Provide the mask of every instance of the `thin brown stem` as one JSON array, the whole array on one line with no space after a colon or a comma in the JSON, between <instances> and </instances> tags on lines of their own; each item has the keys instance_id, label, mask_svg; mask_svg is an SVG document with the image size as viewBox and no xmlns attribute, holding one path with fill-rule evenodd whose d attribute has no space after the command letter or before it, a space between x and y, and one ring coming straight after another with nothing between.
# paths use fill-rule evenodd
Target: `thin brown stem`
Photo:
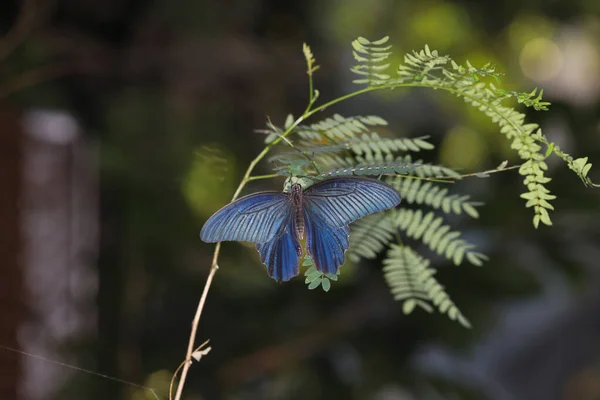
<instances>
[{"instance_id":1,"label":"thin brown stem","mask_svg":"<svg viewBox=\"0 0 600 400\"><path fill-rule=\"evenodd\" d=\"M461 178L477 176L481 176L483 174L490 174L494 173L507 171L520 168L522 166L520 165L515 165L513 166L507 167L499 169L497 168L495 169L472 173L461 175Z\"/></svg>"},{"instance_id":2,"label":"thin brown stem","mask_svg":"<svg viewBox=\"0 0 600 400\"><path fill-rule=\"evenodd\" d=\"M218 267L217 262L220 249L221 243L217 243L213 256L212 265L203 290L193 322L185 361L181 370L181 376L178 385L175 400L180 400L189 369L192 363L192 358L197 330L201 316L211 284L215 274L219 267Z\"/></svg>"},{"instance_id":3,"label":"thin brown stem","mask_svg":"<svg viewBox=\"0 0 600 400\"><path fill-rule=\"evenodd\" d=\"M169 392L169 399L172 399L173 386L177 375L179 372L187 362L185 361L183 361L178 367L175 371L173 375L170 383Z\"/></svg>"},{"instance_id":4,"label":"thin brown stem","mask_svg":"<svg viewBox=\"0 0 600 400\"><path fill-rule=\"evenodd\" d=\"M220 250L221 243L217 243L213 256L212 264L203 291L192 325L185 362L181 370L181 376L178 385L177 391L174 400L180 400L190 366L192 362L192 357L197 330L206 300L207 295L218 267L217 263ZM252 180L251 174L257 164L264 158L271 148L282 140L293 131L294 128L304 120L304 116L299 118L288 128L284 134L265 147L259 154L250 164L247 169L241 182L233 196L232 201L236 200L247 183Z\"/></svg>"}]
</instances>

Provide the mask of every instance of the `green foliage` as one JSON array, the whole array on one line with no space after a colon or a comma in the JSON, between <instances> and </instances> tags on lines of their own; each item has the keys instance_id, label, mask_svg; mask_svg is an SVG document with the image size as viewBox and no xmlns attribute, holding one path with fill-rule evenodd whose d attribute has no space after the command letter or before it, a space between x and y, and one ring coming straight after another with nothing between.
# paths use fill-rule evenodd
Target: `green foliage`
<instances>
[{"instance_id":1,"label":"green foliage","mask_svg":"<svg viewBox=\"0 0 600 400\"><path fill-rule=\"evenodd\" d=\"M357 221L351 225L350 246L347 255L350 260L357 263L361 258L373 259L396 237L397 229L389 218L389 214L384 212L366 217Z\"/></svg>"},{"instance_id":2,"label":"green foliage","mask_svg":"<svg viewBox=\"0 0 600 400\"><path fill-rule=\"evenodd\" d=\"M480 68L475 68L467 61L465 66L460 65L447 56L439 56L436 51L431 51L426 45L425 49L405 56L405 65L401 65L398 69L399 78L396 83L416 83L420 86L446 90L458 96L487 115L500 127L500 131L511 141L511 148L515 150L524 162L519 172L524 178L523 182L527 190L521 197L527 200L526 207L533 207L534 211L533 225L537 228L540 222L548 225L552 224L548 211L554 209L550 202L556 198L545 185L552 180L544 175L547 167L544 160L553 153L563 159L586 185L596 186L587 175L591 167L586 158L574 160L571 156L561 151L557 145L546 138L537 124L525 123L525 115L504 104L511 97L516 97L518 102L538 110L547 110L549 103L541 101L543 92L535 89L529 93L518 93L497 88L493 82L486 82L484 78L491 77L497 83L501 83L500 76L492 65L487 64ZM543 147L547 148L547 152L542 152Z\"/></svg>"},{"instance_id":3,"label":"green foliage","mask_svg":"<svg viewBox=\"0 0 600 400\"><path fill-rule=\"evenodd\" d=\"M409 151L418 152L422 150L430 150L435 147L427 140L427 136L416 138L395 138L381 137L375 132L370 133L363 133L359 138L355 137L335 142L337 144L330 146L324 146L316 149L319 153L326 152L339 152L344 150L348 150L359 156L369 160L376 159L383 159L381 158L399 151ZM311 142L302 142L303 145L311 146Z\"/></svg>"},{"instance_id":4,"label":"green foliage","mask_svg":"<svg viewBox=\"0 0 600 400\"><path fill-rule=\"evenodd\" d=\"M295 132L302 138L314 143L328 143L327 139L334 141L341 139L353 139L357 133L368 132L371 126L383 126L387 125L387 121L377 116L355 116L347 118L335 113L334 115L319 122L309 125L302 125L298 126Z\"/></svg>"},{"instance_id":5,"label":"green foliage","mask_svg":"<svg viewBox=\"0 0 600 400\"><path fill-rule=\"evenodd\" d=\"M331 286L331 281L338 281L339 269L337 274L324 274L316 269L311 258L308 255L304 257L303 266L307 268L304 275L305 277L305 282L308 286L309 291L321 286L326 293L330 290Z\"/></svg>"},{"instance_id":6,"label":"green foliage","mask_svg":"<svg viewBox=\"0 0 600 400\"><path fill-rule=\"evenodd\" d=\"M411 165L415 165L414 170L413 168L412 173L415 177L422 178L441 178L462 179L462 175L450 168L440 165L435 165L418 160L413 161L410 155L405 156L396 160Z\"/></svg>"},{"instance_id":7,"label":"green foliage","mask_svg":"<svg viewBox=\"0 0 600 400\"><path fill-rule=\"evenodd\" d=\"M353 72L361 76L361 79L354 80L353 83L362 84L366 83L372 86L383 85L391 76L384 73L391 65L384 63L392 53L390 52L391 46L381 46L388 42L389 37L387 36L379 40L372 42L364 38L360 37L352 42L354 59L360 63L352 68Z\"/></svg>"},{"instance_id":8,"label":"green foliage","mask_svg":"<svg viewBox=\"0 0 600 400\"><path fill-rule=\"evenodd\" d=\"M442 210L446 215L451 213L458 214L464 212L472 218L479 218L479 213L475 207L478 203L469 201L470 196L466 195L449 194L449 189L430 181L425 181L418 179L403 177L399 177L394 179L390 182L401 195L404 203L412 204L425 205Z\"/></svg>"},{"instance_id":9,"label":"green foliage","mask_svg":"<svg viewBox=\"0 0 600 400\"><path fill-rule=\"evenodd\" d=\"M282 128L268 121L266 130L259 131L266 134L266 147L249 169L244 181L266 178L274 175L254 177L249 175L256 163L275 146L281 151L270 157L277 175L287 176L285 187L297 181L304 185L332 176L372 176L386 181L401 193L404 206L361 219L351 225L350 247L347 254L349 260L374 259L388 247L384 262L385 277L395 298L403 302L404 312L408 314L417 306L431 312L435 308L465 326L470 325L434 277L435 273L428 259L412 250L404 241L409 239L459 266L465 261L479 267L487 258L445 221L444 215L479 218L478 205L468 195L453 193L448 185L469 177L488 177L493 173L515 169L524 177L526 207L534 208L533 224L537 228L540 223L551 225L549 210L554 210L551 201L555 199L546 186L552 180L545 175L547 168L545 159L553 154L562 158L586 185L597 186L587 177L592 165L585 157L574 159L545 137L538 125L525 122L525 116L510 105L515 102L539 110L547 110L549 103L542 101L542 90L523 93L509 91L495 86L501 83L500 76L490 64L477 68L467 61L464 66L427 48L406 54L393 79L387 72L391 48L386 37L375 42L360 37L352 43L354 59L359 63L351 69L360 77L354 82L367 87L315 107L319 92L313 89L312 75L318 68L308 45L303 48L309 80L309 100L307 108L299 118L288 115ZM416 158L415 153L421 155L434 148L426 136L411 138L383 135L381 127L387 126L387 121L377 116L343 116L338 114L307 125L305 120L337 103L366 92L395 89L403 87L420 87L446 91L459 97L492 119L523 161L521 165L507 167L506 161L493 170L464 174L449 168ZM320 286L327 292L338 276L319 272L308 255L304 260L306 283L311 290Z\"/></svg>"},{"instance_id":10,"label":"green foliage","mask_svg":"<svg viewBox=\"0 0 600 400\"><path fill-rule=\"evenodd\" d=\"M423 213L421 209L415 210L403 208L394 211L393 218L397 227L401 230L405 232L406 236L410 238L420 240L432 250L452 261L456 265L460 265L466 257L470 263L477 266L481 266L486 258L483 254L472 251L476 246L462 239L459 231L452 231L450 226L443 224L444 220L433 212Z\"/></svg>"},{"instance_id":11,"label":"green foliage","mask_svg":"<svg viewBox=\"0 0 600 400\"><path fill-rule=\"evenodd\" d=\"M392 245L384 262L384 276L395 299L403 302L403 310L405 314L409 314L418 306L428 312L433 312L432 303L442 313L447 314L451 320L456 320L465 327L470 328L470 324L453 302L445 291L443 286L438 283L434 276L436 271L429 267L430 262L419 255L407 246Z\"/></svg>"},{"instance_id":12,"label":"green foliage","mask_svg":"<svg viewBox=\"0 0 600 400\"><path fill-rule=\"evenodd\" d=\"M349 141L350 149L356 154L364 157L368 159L373 158L377 158L383 155L387 155L399 151L409 151L418 152L421 150L430 150L434 148L433 144L427 141L428 137L412 138L380 138L378 134L374 132L370 134L363 134L361 138Z\"/></svg>"},{"instance_id":13,"label":"green foliage","mask_svg":"<svg viewBox=\"0 0 600 400\"><path fill-rule=\"evenodd\" d=\"M307 66L307 74L310 76L320 68L317 64L316 66L316 61L312 52L309 46L304 43L303 46L303 52Z\"/></svg>"},{"instance_id":14,"label":"green foliage","mask_svg":"<svg viewBox=\"0 0 600 400\"><path fill-rule=\"evenodd\" d=\"M351 167L333 169L323 173L323 176L329 177L342 176L349 176L353 175L360 176L374 176L402 174L408 173L413 167L410 165L403 163L389 162L380 164L360 163Z\"/></svg>"}]
</instances>

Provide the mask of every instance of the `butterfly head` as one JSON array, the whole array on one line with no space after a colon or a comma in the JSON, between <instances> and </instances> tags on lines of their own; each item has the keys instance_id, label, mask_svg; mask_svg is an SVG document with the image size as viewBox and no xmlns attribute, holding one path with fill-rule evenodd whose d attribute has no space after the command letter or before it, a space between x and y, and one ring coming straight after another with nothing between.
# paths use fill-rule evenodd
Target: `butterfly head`
<instances>
[{"instance_id":1,"label":"butterfly head","mask_svg":"<svg viewBox=\"0 0 600 400\"><path fill-rule=\"evenodd\" d=\"M302 186L298 183L294 183L291 188L291 191L292 195L297 196L299 196L302 192L303 191Z\"/></svg>"},{"instance_id":2,"label":"butterfly head","mask_svg":"<svg viewBox=\"0 0 600 400\"><path fill-rule=\"evenodd\" d=\"M301 204L302 200L302 195L303 191L302 186L298 183L296 183L292 185L291 190L291 199L293 204L297 205Z\"/></svg>"}]
</instances>

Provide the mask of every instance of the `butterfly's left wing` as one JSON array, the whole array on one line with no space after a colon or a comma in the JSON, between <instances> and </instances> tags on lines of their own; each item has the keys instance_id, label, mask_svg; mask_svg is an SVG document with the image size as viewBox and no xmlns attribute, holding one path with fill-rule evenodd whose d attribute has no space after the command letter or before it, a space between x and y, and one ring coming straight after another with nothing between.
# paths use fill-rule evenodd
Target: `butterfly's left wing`
<instances>
[{"instance_id":1,"label":"butterfly's left wing","mask_svg":"<svg viewBox=\"0 0 600 400\"><path fill-rule=\"evenodd\" d=\"M349 237L350 231L348 226L336 227L332 227L325 223L325 220L317 214L305 209L304 212L304 220L306 236L306 245L308 254L310 255L316 268L323 273L331 273L335 274L340 266L344 263L345 253L349 244Z\"/></svg>"},{"instance_id":2,"label":"butterfly's left wing","mask_svg":"<svg viewBox=\"0 0 600 400\"><path fill-rule=\"evenodd\" d=\"M255 246L259 252L261 261L266 265L269 276L278 281L286 281L299 274L298 262L301 255L302 251L296 232L293 213L289 213L283 223L276 237L269 241L263 243L259 243Z\"/></svg>"},{"instance_id":3,"label":"butterfly's left wing","mask_svg":"<svg viewBox=\"0 0 600 400\"><path fill-rule=\"evenodd\" d=\"M332 227L342 227L368 215L382 211L397 206L402 199L396 190L384 183L373 179L346 177L326 180L309 187L303 194L303 206L309 213L318 215L326 224Z\"/></svg>"}]
</instances>

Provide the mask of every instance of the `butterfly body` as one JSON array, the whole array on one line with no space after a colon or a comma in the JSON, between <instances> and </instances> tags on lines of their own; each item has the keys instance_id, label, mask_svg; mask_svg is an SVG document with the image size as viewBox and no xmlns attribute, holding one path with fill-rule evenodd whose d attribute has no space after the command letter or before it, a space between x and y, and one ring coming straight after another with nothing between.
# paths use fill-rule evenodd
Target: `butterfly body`
<instances>
[{"instance_id":1,"label":"butterfly body","mask_svg":"<svg viewBox=\"0 0 600 400\"><path fill-rule=\"evenodd\" d=\"M294 209L295 223L295 230L297 235L300 240L304 240L304 218L302 206L303 201L302 196L303 190L300 184L297 183L292 185L290 195L291 199L291 203Z\"/></svg>"},{"instance_id":2,"label":"butterfly body","mask_svg":"<svg viewBox=\"0 0 600 400\"><path fill-rule=\"evenodd\" d=\"M348 177L324 180L304 190L299 184L292 185L290 193L262 192L249 195L232 202L215 213L206 223L201 232L201 239L206 242L216 242L233 240L255 242L262 262L266 265L270 276L277 280L287 281L298 274L298 264L302 251L300 242L306 235L306 249L318 270L324 273L336 273L339 267L344 263L345 253L348 247L350 231L348 225L352 222L365 216L397 206L400 202L400 195L391 187L376 180L361 178Z\"/></svg>"}]
</instances>

